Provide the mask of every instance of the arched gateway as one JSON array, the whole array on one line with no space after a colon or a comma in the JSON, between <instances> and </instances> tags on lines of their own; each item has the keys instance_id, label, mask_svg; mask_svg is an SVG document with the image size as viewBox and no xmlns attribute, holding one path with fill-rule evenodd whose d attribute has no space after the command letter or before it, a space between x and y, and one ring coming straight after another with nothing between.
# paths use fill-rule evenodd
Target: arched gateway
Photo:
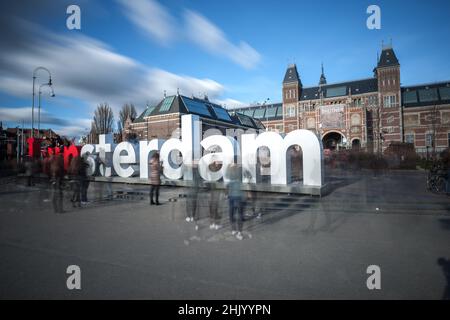
<instances>
[{"instance_id":1,"label":"arched gateway","mask_svg":"<svg viewBox=\"0 0 450 320\"><path fill-rule=\"evenodd\" d=\"M322 140L324 149L336 150L343 144L345 140L345 136L341 133L338 131L330 131L323 135Z\"/></svg>"}]
</instances>

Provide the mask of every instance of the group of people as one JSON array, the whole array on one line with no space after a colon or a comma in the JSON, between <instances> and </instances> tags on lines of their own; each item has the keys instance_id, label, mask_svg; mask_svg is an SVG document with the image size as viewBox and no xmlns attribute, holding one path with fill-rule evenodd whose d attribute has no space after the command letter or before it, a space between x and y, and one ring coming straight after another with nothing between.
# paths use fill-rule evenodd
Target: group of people
<instances>
[{"instance_id":1,"label":"group of people","mask_svg":"<svg viewBox=\"0 0 450 320\"><path fill-rule=\"evenodd\" d=\"M34 178L37 173L42 173L48 178L47 182L50 188L52 205L55 213L63 213L64 191L64 186L63 182L65 173L64 166L64 160L62 154L54 154L42 160L39 160L28 157L25 160L25 174L28 186L34 186ZM89 185L89 181L87 171L89 166L87 162L86 158L78 156L71 159L67 172L71 189L71 195L70 199L73 207L80 207L83 205L88 203L87 192Z\"/></svg>"},{"instance_id":2,"label":"group of people","mask_svg":"<svg viewBox=\"0 0 450 320\"><path fill-rule=\"evenodd\" d=\"M245 197L241 187L241 169L237 164L231 164L226 171L227 181L224 195L228 198L228 210L232 233L239 240L244 239L242 234L244 219L244 210L247 204L252 211L252 215L260 218L261 214L257 209L257 195L256 191L247 191L247 197ZM187 191L186 200L186 221L195 223L195 229L198 230L199 213L201 208L200 199L204 200L205 190L207 190L209 195L208 202L210 225L210 229L217 230L221 228L221 223L222 217L220 208L220 204L222 200L222 189L218 182L210 182L206 183L206 188L201 189L201 179L196 164L192 168L193 175L191 183ZM163 170L159 155L156 151L151 158L150 163L150 205L160 205L159 198L159 190L161 182L160 177ZM221 163L216 161L211 163L209 169L214 172L221 169Z\"/></svg>"}]
</instances>

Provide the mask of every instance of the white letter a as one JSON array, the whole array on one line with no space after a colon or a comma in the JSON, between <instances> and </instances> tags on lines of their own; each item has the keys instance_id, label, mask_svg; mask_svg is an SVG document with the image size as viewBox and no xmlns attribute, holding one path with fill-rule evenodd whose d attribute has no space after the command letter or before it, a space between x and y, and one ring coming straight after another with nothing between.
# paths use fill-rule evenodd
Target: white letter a
<instances>
[{"instance_id":1,"label":"white letter a","mask_svg":"<svg viewBox=\"0 0 450 320\"><path fill-rule=\"evenodd\" d=\"M67 274L71 274L67 279L66 284L68 289L71 290L75 289L80 290L81 288L81 271L79 266L75 265L69 265L66 271Z\"/></svg>"},{"instance_id":2,"label":"white letter a","mask_svg":"<svg viewBox=\"0 0 450 320\"><path fill-rule=\"evenodd\" d=\"M66 13L71 15L67 18L66 23L67 28L70 30L76 29L79 30L81 29L81 11L79 6L77 5L71 5L67 7Z\"/></svg>"}]
</instances>

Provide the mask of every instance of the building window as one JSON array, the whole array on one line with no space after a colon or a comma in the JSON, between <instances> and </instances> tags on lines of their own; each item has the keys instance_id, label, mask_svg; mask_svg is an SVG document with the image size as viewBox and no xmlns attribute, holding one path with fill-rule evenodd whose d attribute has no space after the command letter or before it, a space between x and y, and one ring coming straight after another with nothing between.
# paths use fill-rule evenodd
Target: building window
<instances>
[{"instance_id":1,"label":"building window","mask_svg":"<svg viewBox=\"0 0 450 320\"><path fill-rule=\"evenodd\" d=\"M275 126L275 130L279 132L283 132L283 125L282 124L278 124Z\"/></svg>"},{"instance_id":2,"label":"building window","mask_svg":"<svg viewBox=\"0 0 450 320\"><path fill-rule=\"evenodd\" d=\"M384 101L383 99L384 104L384 108L388 108L395 107L396 105L396 96L394 95L390 95L388 96L384 96Z\"/></svg>"},{"instance_id":3,"label":"building window","mask_svg":"<svg viewBox=\"0 0 450 320\"><path fill-rule=\"evenodd\" d=\"M415 144L415 137L414 133L409 133L405 135L405 142L408 143Z\"/></svg>"},{"instance_id":4,"label":"building window","mask_svg":"<svg viewBox=\"0 0 450 320\"><path fill-rule=\"evenodd\" d=\"M295 117L295 113L296 109L295 111L296 107L294 106L287 106L286 111L286 117Z\"/></svg>"},{"instance_id":5,"label":"building window","mask_svg":"<svg viewBox=\"0 0 450 320\"><path fill-rule=\"evenodd\" d=\"M425 140L426 140L425 143L426 141L426 146L431 147L433 146L433 134L431 133L426 133Z\"/></svg>"},{"instance_id":6,"label":"building window","mask_svg":"<svg viewBox=\"0 0 450 320\"><path fill-rule=\"evenodd\" d=\"M362 99L360 98L356 98L358 99L354 99L354 106L357 107L361 107L362 103Z\"/></svg>"}]
</instances>

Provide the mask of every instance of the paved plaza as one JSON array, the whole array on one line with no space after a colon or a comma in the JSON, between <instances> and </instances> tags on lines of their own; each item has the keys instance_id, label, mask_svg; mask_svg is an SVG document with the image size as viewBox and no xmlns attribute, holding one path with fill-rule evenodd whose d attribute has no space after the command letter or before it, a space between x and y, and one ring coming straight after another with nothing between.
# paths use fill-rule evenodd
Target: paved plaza
<instances>
[{"instance_id":1,"label":"paved plaza","mask_svg":"<svg viewBox=\"0 0 450 320\"><path fill-rule=\"evenodd\" d=\"M245 222L242 242L231 235L226 199L222 198L221 205L223 229L213 230L209 229L207 191L200 191L200 216L199 229L195 230L194 225L185 221L185 188L163 187L161 191L162 206L149 206L147 187L114 184L115 198L111 201L101 199L106 185L92 183L89 190L90 203L82 208L73 208L67 199L64 204L64 214L54 214L52 206L51 195L45 184L39 183L32 187L26 187L21 179L2 179L0 190L0 298L101 299L378 299L442 299L448 283L449 266L437 263L439 258L450 259L450 196L430 194L425 188L426 174L420 171L394 171L375 176L369 172L339 172L326 178L332 185L331 194L321 197L280 194L259 194L258 206L264 210L261 218L249 217ZM66 269L70 264L81 267L81 290L68 290ZM366 268L375 264L381 268L381 290L368 290Z\"/></svg>"}]
</instances>

